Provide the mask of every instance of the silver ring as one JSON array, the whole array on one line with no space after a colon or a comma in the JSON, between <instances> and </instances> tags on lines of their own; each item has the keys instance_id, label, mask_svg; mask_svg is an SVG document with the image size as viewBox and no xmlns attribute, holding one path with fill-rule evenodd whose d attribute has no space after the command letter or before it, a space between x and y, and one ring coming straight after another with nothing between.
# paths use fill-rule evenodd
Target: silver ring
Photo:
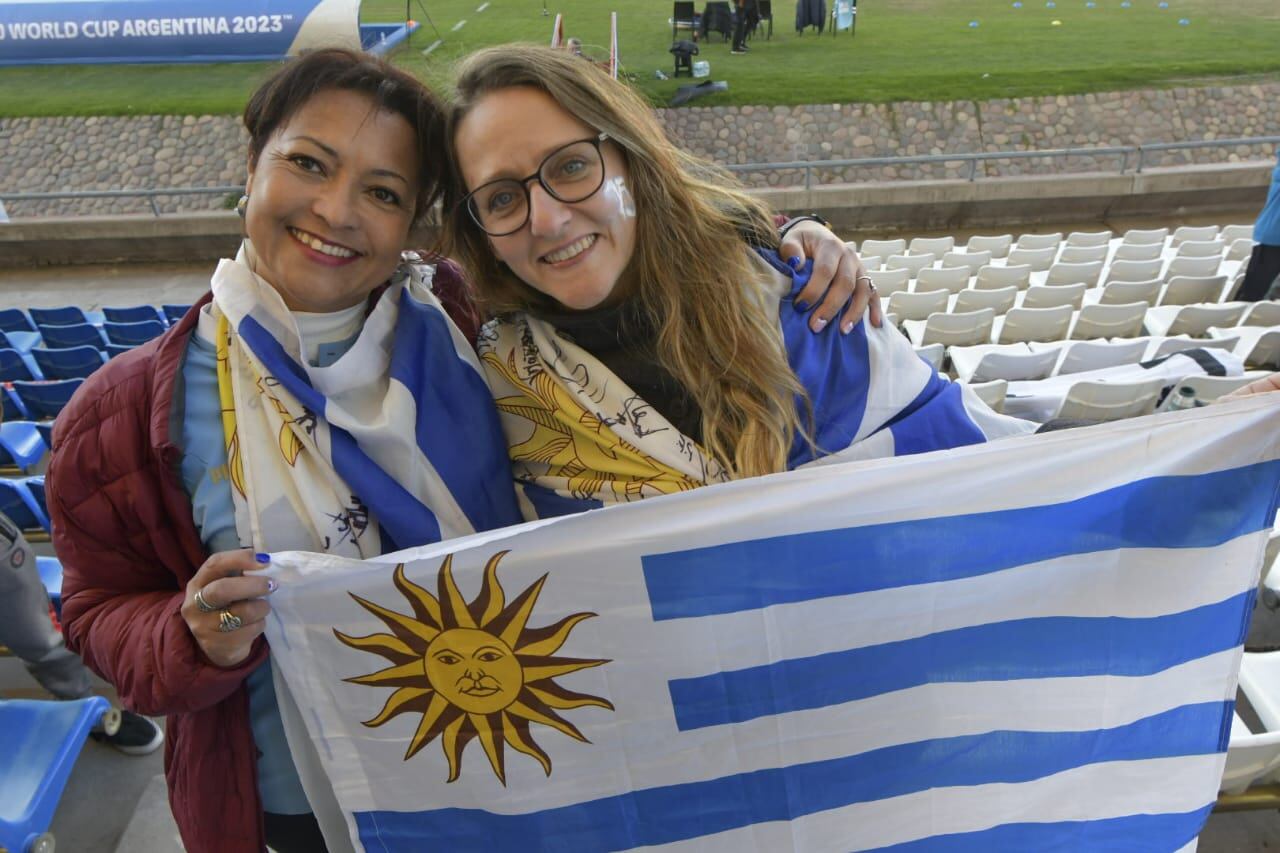
<instances>
[{"instance_id":1,"label":"silver ring","mask_svg":"<svg viewBox=\"0 0 1280 853\"><path fill-rule=\"evenodd\" d=\"M856 276L855 283L858 281L866 280L871 283L871 287L874 288L874 283L872 278L868 275L864 275L860 276Z\"/></svg>"},{"instance_id":2,"label":"silver ring","mask_svg":"<svg viewBox=\"0 0 1280 853\"><path fill-rule=\"evenodd\" d=\"M219 630L224 633L229 633L239 629L243 626L243 620L227 609L222 609L219 615Z\"/></svg>"},{"instance_id":3,"label":"silver ring","mask_svg":"<svg viewBox=\"0 0 1280 853\"><path fill-rule=\"evenodd\" d=\"M198 608L201 612L208 613L217 611L219 608L210 604L203 596L203 588L195 592L193 599Z\"/></svg>"}]
</instances>

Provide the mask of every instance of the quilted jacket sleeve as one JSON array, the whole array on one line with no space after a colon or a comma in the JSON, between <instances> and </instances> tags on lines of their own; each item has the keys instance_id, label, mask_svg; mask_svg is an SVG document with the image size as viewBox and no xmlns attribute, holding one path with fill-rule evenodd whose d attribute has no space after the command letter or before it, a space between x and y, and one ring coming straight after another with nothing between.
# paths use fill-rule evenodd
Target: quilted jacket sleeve
<instances>
[{"instance_id":1,"label":"quilted jacket sleeve","mask_svg":"<svg viewBox=\"0 0 1280 853\"><path fill-rule=\"evenodd\" d=\"M63 622L68 646L82 655L87 665L114 686L127 706L141 713L159 715L204 709L227 698L267 654L262 640L244 664L225 670L205 660L180 613L186 583L204 559L186 498L175 477L152 449L153 407L151 376L157 342L115 359L89 379L59 417L46 485L56 550L64 568ZM167 420L167 398L154 408Z\"/></svg>"}]
</instances>

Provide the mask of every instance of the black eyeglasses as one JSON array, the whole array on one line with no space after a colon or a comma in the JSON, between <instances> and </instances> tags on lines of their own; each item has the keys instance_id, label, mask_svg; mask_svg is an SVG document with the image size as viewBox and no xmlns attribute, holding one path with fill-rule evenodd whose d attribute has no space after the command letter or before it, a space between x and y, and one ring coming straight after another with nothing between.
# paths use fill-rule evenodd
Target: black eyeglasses
<instances>
[{"instance_id":1,"label":"black eyeglasses","mask_svg":"<svg viewBox=\"0 0 1280 853\"><path fill-rule=\"evenodd\" d=\"M531 202L529 183L535 179L550 196L564 203L583 202L598 192L604 182L605 170L600 146L609 136L602 131L596 137L571 142L551 152L541 163L535 172L522 179L504 178L487 183L470 192L463 201L471 217L486 234L495 237L505 236L520 230L529 219Z\"/></svg>"}]
</instances>

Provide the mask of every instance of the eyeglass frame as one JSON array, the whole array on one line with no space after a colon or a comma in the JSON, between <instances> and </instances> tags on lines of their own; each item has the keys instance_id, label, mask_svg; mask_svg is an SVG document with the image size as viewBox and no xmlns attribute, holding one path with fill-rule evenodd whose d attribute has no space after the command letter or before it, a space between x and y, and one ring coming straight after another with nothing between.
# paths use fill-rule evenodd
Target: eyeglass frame
<instances>
[{"instance_id":1,"label":"eyeglass frame","mask_svg":"<svg viewBox=\"0 0 1280 853\"><path fill-rule=\"evenodd\" d=\"M472 220L482 232L491 237L505 237L520 231L529 221L532 211L532 200L529 183L535 180L550 197L564 204L577 204L588 200L598 193L605 183L606 165L601 147L602 143L611 138L607 132L602 131L593 137L569 141L550 152L543 158L535 172L523 178L499 178L487 182L466 194L460 202ZM583 143L591 143L595 149L601 165L601 173L600 182L585 196L572 201L561 198L547 183L542 177L542 170L552 158L568 148ZM488 186L509 181L518 183L524 193L526 204L526 215L519 225L508 231L494 234L486 229L472 203L476 194Z\"/></svg>"}]
</instances>

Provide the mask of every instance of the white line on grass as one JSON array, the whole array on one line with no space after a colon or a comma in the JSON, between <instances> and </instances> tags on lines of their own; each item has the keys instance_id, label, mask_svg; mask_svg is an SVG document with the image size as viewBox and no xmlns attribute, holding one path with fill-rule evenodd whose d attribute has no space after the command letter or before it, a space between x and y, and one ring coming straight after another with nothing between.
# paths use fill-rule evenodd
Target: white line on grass
<instances>
[{"instance_id":1,"label":"white line on grass","mask_svg":"<svg viewBox=\"0 0 1280 853\"><path fill-rule=\"evenodd\" d=\"M482 12L490 6L489 2L485 2L480 5L476 10L477 13Z\"/></svg>"},{"instance_id":2,"label":"white line on grass","mask_svg":"<svg viewBox=\"0 0 1280 853\"><path fill-rule=\"evenodd\" d=\"M461 29L467 22L465 19L460 21L452 27L451 31L455 32Z\"/></svg>"},{"instance_id":3,"label":"white line on grass","mask_svg":"<svg viewBox=\"0 0 1280 853\"><path fill-rule=\"evenodd\" d=\"M430 45L428 47L421 51L422 55L428 55L432 52L442 44L442 40L436 40Z\"/></svg>"}]
</instances>

